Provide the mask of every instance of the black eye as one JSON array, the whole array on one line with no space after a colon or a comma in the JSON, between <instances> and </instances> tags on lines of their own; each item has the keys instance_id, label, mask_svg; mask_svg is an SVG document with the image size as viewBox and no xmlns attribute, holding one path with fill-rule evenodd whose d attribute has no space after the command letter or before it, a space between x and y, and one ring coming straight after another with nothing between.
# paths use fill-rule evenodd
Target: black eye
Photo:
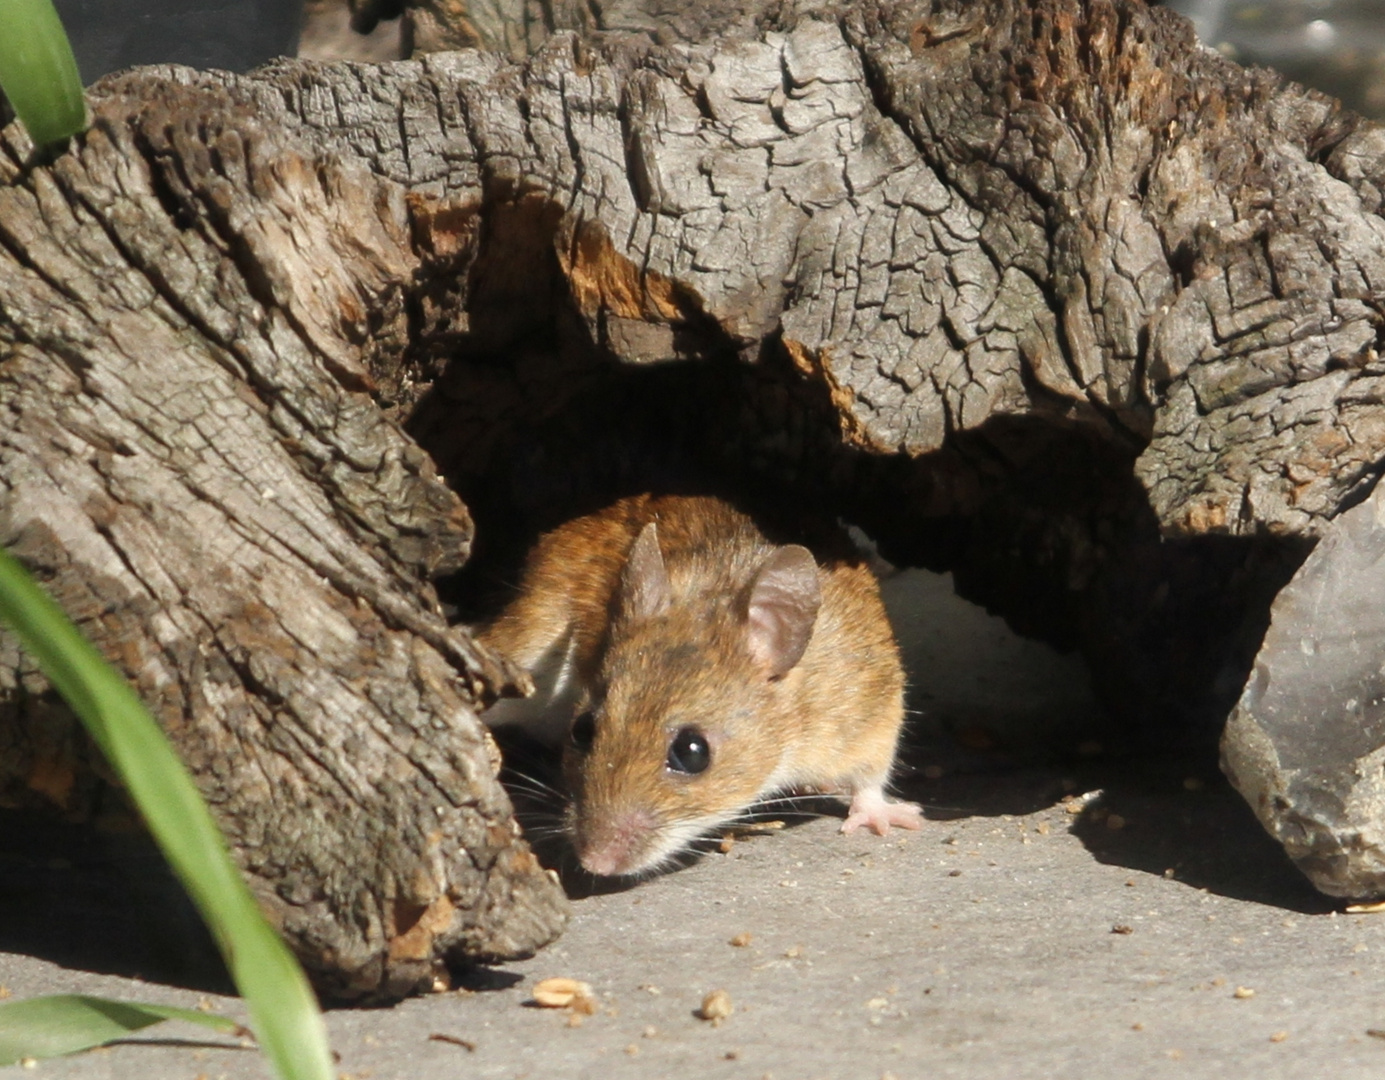
<instances>
[{"instance_id":1,"label":"black eye","mask_svg":"<svg viewBox=\"0 0 1385 1080\"><path fill-rule=\"evenodd\" d=\"M593 712L588 710L576 717L570 730L571 740L575 748L584 753L590 749L595 735L595 721Z\"/></svg>"},{"instance_id":2,"label":"black eye","mask_svg":"<svg viewBox=\"0 0 1385 1080\"><path fill-rule=\"evenodd\" d=\"M679 773L696 774L705 771L710 764L711 752L707 740L700 730L694 727L682 727L676 734L670 744L666 762L668 768Z\"/></svg>"}]
</instances>

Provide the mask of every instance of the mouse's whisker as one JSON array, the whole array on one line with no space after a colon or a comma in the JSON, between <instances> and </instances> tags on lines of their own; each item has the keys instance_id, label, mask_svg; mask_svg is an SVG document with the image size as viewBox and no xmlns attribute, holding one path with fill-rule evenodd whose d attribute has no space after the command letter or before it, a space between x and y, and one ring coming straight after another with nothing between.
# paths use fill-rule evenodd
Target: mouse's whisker
<instances>
[{"instance_id":1,"label":"mouse's whisker","mask_svg":"<svg viewBox=\"0 0 1385 1080\"><path fill-rule=\"evenodd\" d=\"M543 807L526 805L516 809L516 815L525 823L533 822L560 825L566 821L567 816L562 808L547 809Z\"/></svg>"},{"instance_id":2,"label":"mouse's whisker","mask_svg":"<svg viewBox=\"0 0 1385 1080\"><path fill-rule=\"evenodd\" d=\"M505 784L503 785L513 798L541 805L556 806L563 805L566 801L565 796L558 792L519 785Z\"/></svg>"},{"instance_id":3,"label":"mouse's whisker","mask_svg":"<svg viewBox=\"0 0 1385 1080\"><path fill-rule=\"evenodd\" d=\"M557 792L558 788L533 772L528 772L508 765L502 770L501 777L506 783L521 782L542 789Z\"/></svg>"},{"instance_id":4,"label":"mouse's whisker","mask_svg":"<svg viewBox=\"0 0 1385 1080\"><path fill-rule=\"evenodd\" d=\"M558 839L566 835L566 830L559 825L545 825L531 822L523 825L525 834L530 840L543 841Z\"/></svg>"},{"instance_id":5,"label":"mouse's whisker","mask_svg":"<svg viewBox=\"0 0 1385 1080\"><path fill-rule=\"evenodd\" d=\"M502 785L512 792L520 792L550 802L560 803L566 801L566 795L563 791L533 775L507 770L501 774Z\"/></svg>"},{"instance_id":6,"label":"mouse's whisker","mask_svg":"<svg viewBox=\"0 0 1385 1080\"><path fill-rule=\"evenodd\" d=\"M568 818L562 807L552 807L514 800L514 812L516 817L527 829L537 825L546 825L561 826Z\"/></svg>"},{"instance_id":7,"label":"mouse's whisker","mask_svg":"<svg viewBox=\"0 0 1385 1080\"><path fill-rule=\"evenodd\" d=\"M815 804L837 800L840 796L819 792L785 792L765 799L757 805L770 807L778 805L801 804Z\"/></svg>"}]
</instances>

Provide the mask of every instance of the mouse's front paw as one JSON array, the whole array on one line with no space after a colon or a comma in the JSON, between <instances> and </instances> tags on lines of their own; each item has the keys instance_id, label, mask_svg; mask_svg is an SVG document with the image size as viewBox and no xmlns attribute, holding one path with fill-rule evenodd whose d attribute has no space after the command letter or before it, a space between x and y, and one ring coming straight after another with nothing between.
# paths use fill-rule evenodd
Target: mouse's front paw
<instances>
[{"instance_id":1,"label":"mouse's front paw","mask_svg":"<svg viewBox=\"0 0 1385 1080\"><path fill-rule=\"evenodd\" d=\"M863 825L880 836L887 834L891 826L914 830L921 829L924 820L920 806L914 803L890 801L879 788L859 791L853 796L847 817L841 827L841 833L852 833Z\"/></svg>"}]
</instances>

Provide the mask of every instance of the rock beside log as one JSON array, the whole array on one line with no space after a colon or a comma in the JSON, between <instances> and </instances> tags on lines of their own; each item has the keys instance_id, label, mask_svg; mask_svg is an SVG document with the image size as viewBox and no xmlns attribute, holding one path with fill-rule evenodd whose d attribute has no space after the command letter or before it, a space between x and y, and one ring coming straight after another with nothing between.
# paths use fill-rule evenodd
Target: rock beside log
<instances>
[{"instance_id":1,"label":"rock beside log","mask_svg":"<svg viewBox=\"0 0 1385 1080\"><path fill-rule=\"evenodd\" d=\"M1372 898L1385 895L1385 492L1378 486L1369 498L1337 519L1272 606L1272 619L1249 682L1226 727L1222 743L1223 768L1266 827L1318 889L1335 897Z\"/></svg>"}]
</instances>

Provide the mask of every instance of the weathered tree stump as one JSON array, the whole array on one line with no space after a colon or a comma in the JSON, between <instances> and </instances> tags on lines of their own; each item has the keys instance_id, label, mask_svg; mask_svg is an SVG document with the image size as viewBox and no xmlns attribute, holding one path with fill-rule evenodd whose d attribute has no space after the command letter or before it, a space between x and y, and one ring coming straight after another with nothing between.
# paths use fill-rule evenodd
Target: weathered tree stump
<instances>
[{"instance_id":1,"label":"weathered tree stump","mask_svg":"<svg viewBox=\"0 0 1385 1080\"><path fill-rule=\"evenodd\" d=\"M390 996L431 986L444 958L518 956L549 941L563 924L563 896L519 838L475 706L508 678L504 667L443 620L428 578L461 565L471 540L471 520L424 453L387 419L369 393L371 350L403 337L402 283L418 270L403 190L269 130L221 90L153 83L171 91L168 102L149 101L139 80L104 97L81 147L40 171L19 168L23 145L11 128L0 224L4 248L2 539L133 681L190 765L265 907L327 990L346 996ZM85 743L10 640L4 640L0 792L8 805L53 804L73 816L89 812L101 795Z\"/></svg>"},{"instance_id":2,"label":"weathered tree stump","mask_svg":"<svg viewBox=\"0 0 1385 1080\"><path fill-rule=\"evenodd\" d=\"M596 500L649 484L751 488L764 497L818 500L866 525L894 559L954 569L962 586L1026 628L1083 648L1135 728L1167 733L1171 713L1218 724L1242 686L1274 596L1330 520L1373 486L1382 458L1385 132L1314 93L1200 50L1180 17L1127 0L951 1L713 10L704 43L631 32L554 36L525 62L470 51L375 67L285 62L247 77L150 68L105 81L93 92L94 127L49 165L32 163L22 134L6 131L0 178L0 539L34 570L148 699L197 776L257 892L325 987L348 996L391 995L424 986L445 957L499 958L537 948L561 927L562 896L518 839L474 713L512 674L442 617L431 582L459 568L472 542L468 516L441 473L480 521L477 560L503 565L535 529ZM6 644L0 654L0 801L81 812L93 802L99 768L34 671Z\"/></svg>"}]
</instances>

